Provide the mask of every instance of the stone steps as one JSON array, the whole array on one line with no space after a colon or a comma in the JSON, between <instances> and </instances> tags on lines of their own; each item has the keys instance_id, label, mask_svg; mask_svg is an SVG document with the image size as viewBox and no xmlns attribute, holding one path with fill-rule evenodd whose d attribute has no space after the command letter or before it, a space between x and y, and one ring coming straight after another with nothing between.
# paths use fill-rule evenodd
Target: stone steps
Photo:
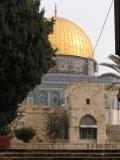
<instances>
[{"instance_id":1,"label":"stone steps","mask_svg":"<svg viewBox=\"0 0 120 160\"><path fill-rule=\"evenodd\" d=\"M110 156L110 159L115 159L120 157L120 151L114 151L110 150L106 151L102 150L85 150L87 151L79 150L31 150L33 149L29 150L15 149L0 149L0 160L17 160L21 160L25 159L29 160L33 159L32 160L38 159L43 160L41 159L47 160L51 160L68 159L66 160L73 159L82 159L80 160L89 159L109 159Z\"/></svg>"}]
</instances>

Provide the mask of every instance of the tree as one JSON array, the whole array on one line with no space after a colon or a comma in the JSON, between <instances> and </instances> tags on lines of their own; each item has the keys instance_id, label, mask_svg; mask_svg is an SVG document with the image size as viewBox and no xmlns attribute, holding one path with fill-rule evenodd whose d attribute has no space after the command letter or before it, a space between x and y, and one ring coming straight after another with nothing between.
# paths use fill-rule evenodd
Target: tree
<instances>
[{"instance_id":1,"label":"tree","mask_svg":"<svg viewBox=\"0 0 120 160\"><path fill-rule=\"evenodd\" d=\"M6 136L10 134L11 134L11 127L9 126L4 126L0 128L0 136Z\"/></svg>"},{"instance_id":2,"label":"tree","mask_svg":"<svg viewBox=\"0 0 120 160\"><path fill-rule=\"evenodd\" d=\"M69 120L69 116L67 112L66 111L60 114L52 113L54 114L49 115L48 119L47 128L47 135L50 137L48 138L54 139L54 140L58 138L62 138L67 139L68 137Z\"/></svg>"},{"instance_id":3,"label":"tree","mask_svg":"<svg viewBox=\"0 0 120 160\"><path fill-rule=\"evenodd\" d=\"M101 63L100 65L108 67L112 69L118 73L113 73L111 72L102 74L100 77L112 77L118 79L120 79L120 57L116 55L111 55L113 54L109 55L108 57L113 63L112 64L108 63ZM116 82L111 85L109 85L111 86L107 88L109 89L114 85L118 83L120 83L120 82Z\"/></svg>"},{"instance_id":4,"label":"tree","mask_svg":"<svg viewBox=\"0 0 120 160\"><path fill-rule=\"evenodd\" d=\"M42 76L54 65L54 61L52 60L52 56L54 56L55 50L52 48L47 36L53 31L52 25L53 27L54 20L52 19L48 21L44 16L44 12L43 8L39 13L39 8L40 4L39 0L1 0L0 3L0 126L5 125L13 121L16 116L16 112L18 105L24 100L27 95L36 85L40 83Z\"/></svg>"},{"instance_id":5,"label":"tree","mask_svg":"<svg viewBox=\"0 0 120 160\"><path fill-rule=\"evenodd\" d=\"M100 75L103 77L113 77L117 79L120 79L120 57L115 55L109 55L108 58L113 61L113 64L107 63L101 63L100 65L108 67L112 69L118 73L118 74L110 72L111 73L107 73Z\"/></svg>"}]
</instances>

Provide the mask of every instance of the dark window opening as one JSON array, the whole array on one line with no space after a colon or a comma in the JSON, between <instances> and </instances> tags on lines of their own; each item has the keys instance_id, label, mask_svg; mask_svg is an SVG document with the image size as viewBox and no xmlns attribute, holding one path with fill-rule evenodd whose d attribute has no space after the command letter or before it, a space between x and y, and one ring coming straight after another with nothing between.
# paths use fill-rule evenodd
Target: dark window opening
<instances>
[{"instance_id":1,"label":"dark window opening","mask_svg":"<svg viewBox=\"0 0 120 160\"><path fill-rule=\"evenodd\" d=\"M97 132L97 128L80 128L80 139L96 139Z\"/></svg>"},{"instance_id":2,"label":"dark window opening","mask_svg":"<svg viewBox=\"0 0 120 160\"><path fill-rule=\"evenodd\" d=\"M86 104L89 105L90 103L90 99L86 99Z\"/></svg>"}]
</instances>

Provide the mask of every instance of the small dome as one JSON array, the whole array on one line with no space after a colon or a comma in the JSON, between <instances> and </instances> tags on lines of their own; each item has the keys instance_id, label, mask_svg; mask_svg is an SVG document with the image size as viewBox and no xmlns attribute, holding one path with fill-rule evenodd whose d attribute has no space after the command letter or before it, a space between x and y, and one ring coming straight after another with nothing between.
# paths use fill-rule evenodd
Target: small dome
<instances>
[{"instance_id":1,"label":"small dome","mask_svg":"<svg viewBox=\"0 0 120 160\"><path fill-rule=\"evenodd\" d=\"M91 43L89 39L83 30L81 29L76 25L68 20L62 18L56 17L55 21L54 30L53 34L50 34L49 39L53 47L53 48L57 48L57 50L56 54L61 55L67 55L78 56L82 57L89 58L93 59L93 48Z\"/></svg>"}]
</instances>

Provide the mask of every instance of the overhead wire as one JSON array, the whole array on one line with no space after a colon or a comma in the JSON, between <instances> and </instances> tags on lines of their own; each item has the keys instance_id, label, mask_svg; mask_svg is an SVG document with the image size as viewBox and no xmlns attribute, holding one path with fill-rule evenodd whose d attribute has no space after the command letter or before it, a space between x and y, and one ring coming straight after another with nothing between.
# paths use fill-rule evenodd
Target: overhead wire
<instances>
[{"instance_id":1,"label":"overhead wire","mask_svg":"<svg viewBox=\"0 0 120 160\"><path fill-rule=\"evenodd\" d=\"M112 0L110 4L110 7L109 8L105 19L101 30L98 38L93 51L93 55L91 56L93 56L96 49L100 40L102 34L105 26L108 19L109 14L111 10L112 6L114 0Z\"/></svg>"}]
</instances>

